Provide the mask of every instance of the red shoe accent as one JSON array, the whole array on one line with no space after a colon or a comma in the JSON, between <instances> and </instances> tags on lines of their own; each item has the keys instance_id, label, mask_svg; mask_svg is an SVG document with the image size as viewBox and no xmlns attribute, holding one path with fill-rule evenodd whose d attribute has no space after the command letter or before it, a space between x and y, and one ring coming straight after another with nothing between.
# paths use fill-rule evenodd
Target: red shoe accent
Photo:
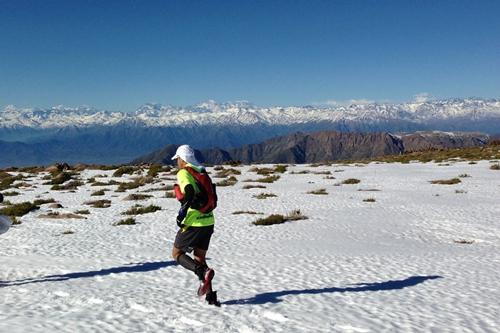
<instances>
[{"instance_id":1,"label":"red shoe accent","mask_svg":"<svg viewBox=\"0 0 500 333\"><path fill-rule=\"evenodd\" d=\"M211 282L213 278L215 273L213 269L209 268L205 271L204 278L197 292L198 296L202 296L206 294L210 288L211 286Z\"/></svg>"}]
</instances>

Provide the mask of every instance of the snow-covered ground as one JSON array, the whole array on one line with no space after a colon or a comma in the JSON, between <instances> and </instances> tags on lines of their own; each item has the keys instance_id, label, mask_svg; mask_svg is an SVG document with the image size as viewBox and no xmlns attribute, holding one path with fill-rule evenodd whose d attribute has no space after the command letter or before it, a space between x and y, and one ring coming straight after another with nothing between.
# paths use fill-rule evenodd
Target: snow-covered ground
<instances>
[{"instance_id":1,"label":"snow-covered ground","mask_svg":"<svg viewBox=\"0 0 500 333\"><path fill-rule=\"evenodd\" d=\"M443 165L430 163L311 166L305 165L289 166L288 171L265 189L242 189L245 180L261 178L244 165L237 185L218 188L220 202L216 212L216 228L208 254L209 264L217 271L213 283L223 304L220 308L205 304L196 296L197 278L173 262L170 253L176 230L175 217L179 204L160 191L147 193L155 196L139 203L161 205L162 211L136 216L137 225L113 226L115 222L126 217L120 214L138 202L122 200L126 195L174 183L161 173L163 181L123 193L115 193L116 186L104 186L112 190L103 197L90 197L97 188L86 184L74 192L51 191L41 178L44 174L28 180L37 187L20 189L21 195L5 198L13 202L32 201L39 197L56 199L64 208L50 209L47 205L21 218L22 223L0 236L0 332L372 332L500 332L500 218L500 171L490 170L488 160L475 164L460 162ZM308 219L270 226L254 226L251 221L274 213L285 214L298 208ZM91 214L85 219L50 219L37 217L49 211L73 212L87 208ZM453 178L468 173L457 185L432 185L429 180ZM92 208L83 202L105 198L113 200L110 208ZM83 179L102 174L112 175L112 171L87 170L80 173ZM334 179L326 179L324 174L292 174L301 170L330 171ZM338 184L349 177L362 181L354 185ZM257 199L252 195L272 192L276 197ZM236 211L255 211L264 215L231 214ZM327 189L327 195L307 194L321 188ZM365 202L370 197L376 202Z\"/></svg>"}]
</instances>

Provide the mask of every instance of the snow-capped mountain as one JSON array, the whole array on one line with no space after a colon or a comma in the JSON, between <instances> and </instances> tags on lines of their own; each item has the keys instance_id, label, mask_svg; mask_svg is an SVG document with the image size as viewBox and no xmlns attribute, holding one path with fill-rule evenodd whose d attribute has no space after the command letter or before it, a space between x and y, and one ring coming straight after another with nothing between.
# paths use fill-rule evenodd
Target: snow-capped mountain
<instances>
[{"instance_id":1,"label":"snow-capped mountain","mask_svg":"<svg viewBox=\"0 0 500 333\"><path fill-rule=\"evenodd\" d=\"M7 107L0 111L0 153L2 165L28 164L26 155L38 157L33 161L38 164L59 161L97 163L123 163L170 144L188 143L200 149L218 147L223 149L234 148L299 131L306 132L329 130L348 132L389 132L393 133L436 130L445 131L473 131L500 135L500 99L467 98L437 101L425 101L394 104L358 104L331 106L318 106L260 107L245 101L220 103L211 100L192 106L184 107L156 104L144 104L133 113L105 111L86 106L72 108L60 106L47 109Z\"/></svg>"},{"instance_id":2,"label":"snow-capped mountain","mask_svg":"<svg viewBox=\"0 0 500 333\"><path fill-rule=\"evenodd\" d=\"M86 106L73 108L58 106L47 109L33 108L17 108L11 105L4 108L0 115L0 127L62 128L68 126L111 126L122 123L156 127L196 126L213 125L221 126L242 125L253 125L260 124L269 126L327 122L331 123L348 122L379 123L389 121L400 121L421 124L431 121L463 120L478 121L491 118L500 118L500 100L490 99L468 98L437 101L417 102L394 104L358 104L324 107L319 106L289 107L259 107L245 101L230 103L218 103L211 100L190 107L178 107L169 105L153 104L146 104L137 109L135 113L115 112L105 111Z\"/></svg>"}]
</instances>

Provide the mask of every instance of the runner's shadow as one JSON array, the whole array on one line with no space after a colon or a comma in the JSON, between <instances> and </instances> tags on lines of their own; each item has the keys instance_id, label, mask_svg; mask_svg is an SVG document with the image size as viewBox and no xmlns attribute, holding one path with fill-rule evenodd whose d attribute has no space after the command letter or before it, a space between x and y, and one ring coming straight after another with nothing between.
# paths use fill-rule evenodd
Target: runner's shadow
<instances>
[{"instance_id":1,"label":"runner's shadow","mask_svg":"<svg viewBox=\"0 0 500 333\"><path fill-rule=\"evenodd\" d=\"M315 294L330 293L359 292L397 290L402 289L420 284L427 280L442 278L441 276L413 276L402 280L392 280L384 282L366 283L362 283L352 284L352 287L339 288L335 287L315 289L291 290L286 290L275 292L262 293L250 298L239 299L227 301L222 303L228 305L255 304L254 305L270 303L278 303L283 301L281 297L289 295Z\"/></svg>"},{"instance_id":2,"label":"runner's shadow","mask_svg":"<svg viewBox=\"0 0 500 333\"><path fill-rule=\"evenodd\" d=\"M112 274L128 273L147 272L152 271L171 266L176 264L176 261L163 261L159 262L133 263L122 266L93 271L82 272L78 272L56 275L51 275L38 278L32 278L10 281L0 281L0 287L17 286L26 284L48 282L64 281L73 279L97 277L98 276L106 276Z\"/></svg>"}]
</instances>

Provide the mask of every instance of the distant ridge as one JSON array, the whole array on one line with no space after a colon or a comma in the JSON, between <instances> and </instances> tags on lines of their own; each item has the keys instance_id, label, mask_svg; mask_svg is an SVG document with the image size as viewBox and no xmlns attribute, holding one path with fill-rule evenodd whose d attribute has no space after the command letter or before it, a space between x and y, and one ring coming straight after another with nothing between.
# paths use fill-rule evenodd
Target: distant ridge
<instances>
[{"instance_id":1,"label":"distant ridge","mask_svg":"<svg viewBox=\"0 0 500 333\"><path fill-rule=\"evenodd\" d=\"M460 148L479 146L487 144L489 136L481 133L458 133L434 131L430 132L421 132L398 135L385 132L367 133L359 133L332 131L323 131L309 134L299 132L267 140L261 143L245 145L241 147L227 150L218 149L197 150L198 160L210 164L218 164L231 161L239 161L243 163L310 163L351 159L361 159L387 155L395 155L407 152L431 149ZM172 164L171 158L175 153L176 145L171 144L160 150L133 160L132 164L152 163L167 164Z\"/></svg>"},{"instance_id":2,"label":"distant ridge","mask_svg":"<svg viewBox=\"0 0 500 333\"><path fill-rule=\"evenodd\" d=\"M408 133L417 131L480 132L492 135L498 133L500 126L500 99L465 98L457 99L424 101L401 103L380 103L325 106L290 106L260 107L247 102L218 103L210 101L193 106L182 107L154 104L144 104L134 113L114 112L99 110L89 107L72 108L61 106L46 109L9 106L0 111L0 146L0 166L23 166L37 164L50 164L62 161L73 163L121 164L170 144L178 145L188 143L200 149L221 148L218 159L224 159L224 155L232 149L297 132L310 133L321 131L334 131L364 133L382 132L397 133ZM249 159L253 159L254 152L249 152Z\"/></svg>"}]
</instances>

